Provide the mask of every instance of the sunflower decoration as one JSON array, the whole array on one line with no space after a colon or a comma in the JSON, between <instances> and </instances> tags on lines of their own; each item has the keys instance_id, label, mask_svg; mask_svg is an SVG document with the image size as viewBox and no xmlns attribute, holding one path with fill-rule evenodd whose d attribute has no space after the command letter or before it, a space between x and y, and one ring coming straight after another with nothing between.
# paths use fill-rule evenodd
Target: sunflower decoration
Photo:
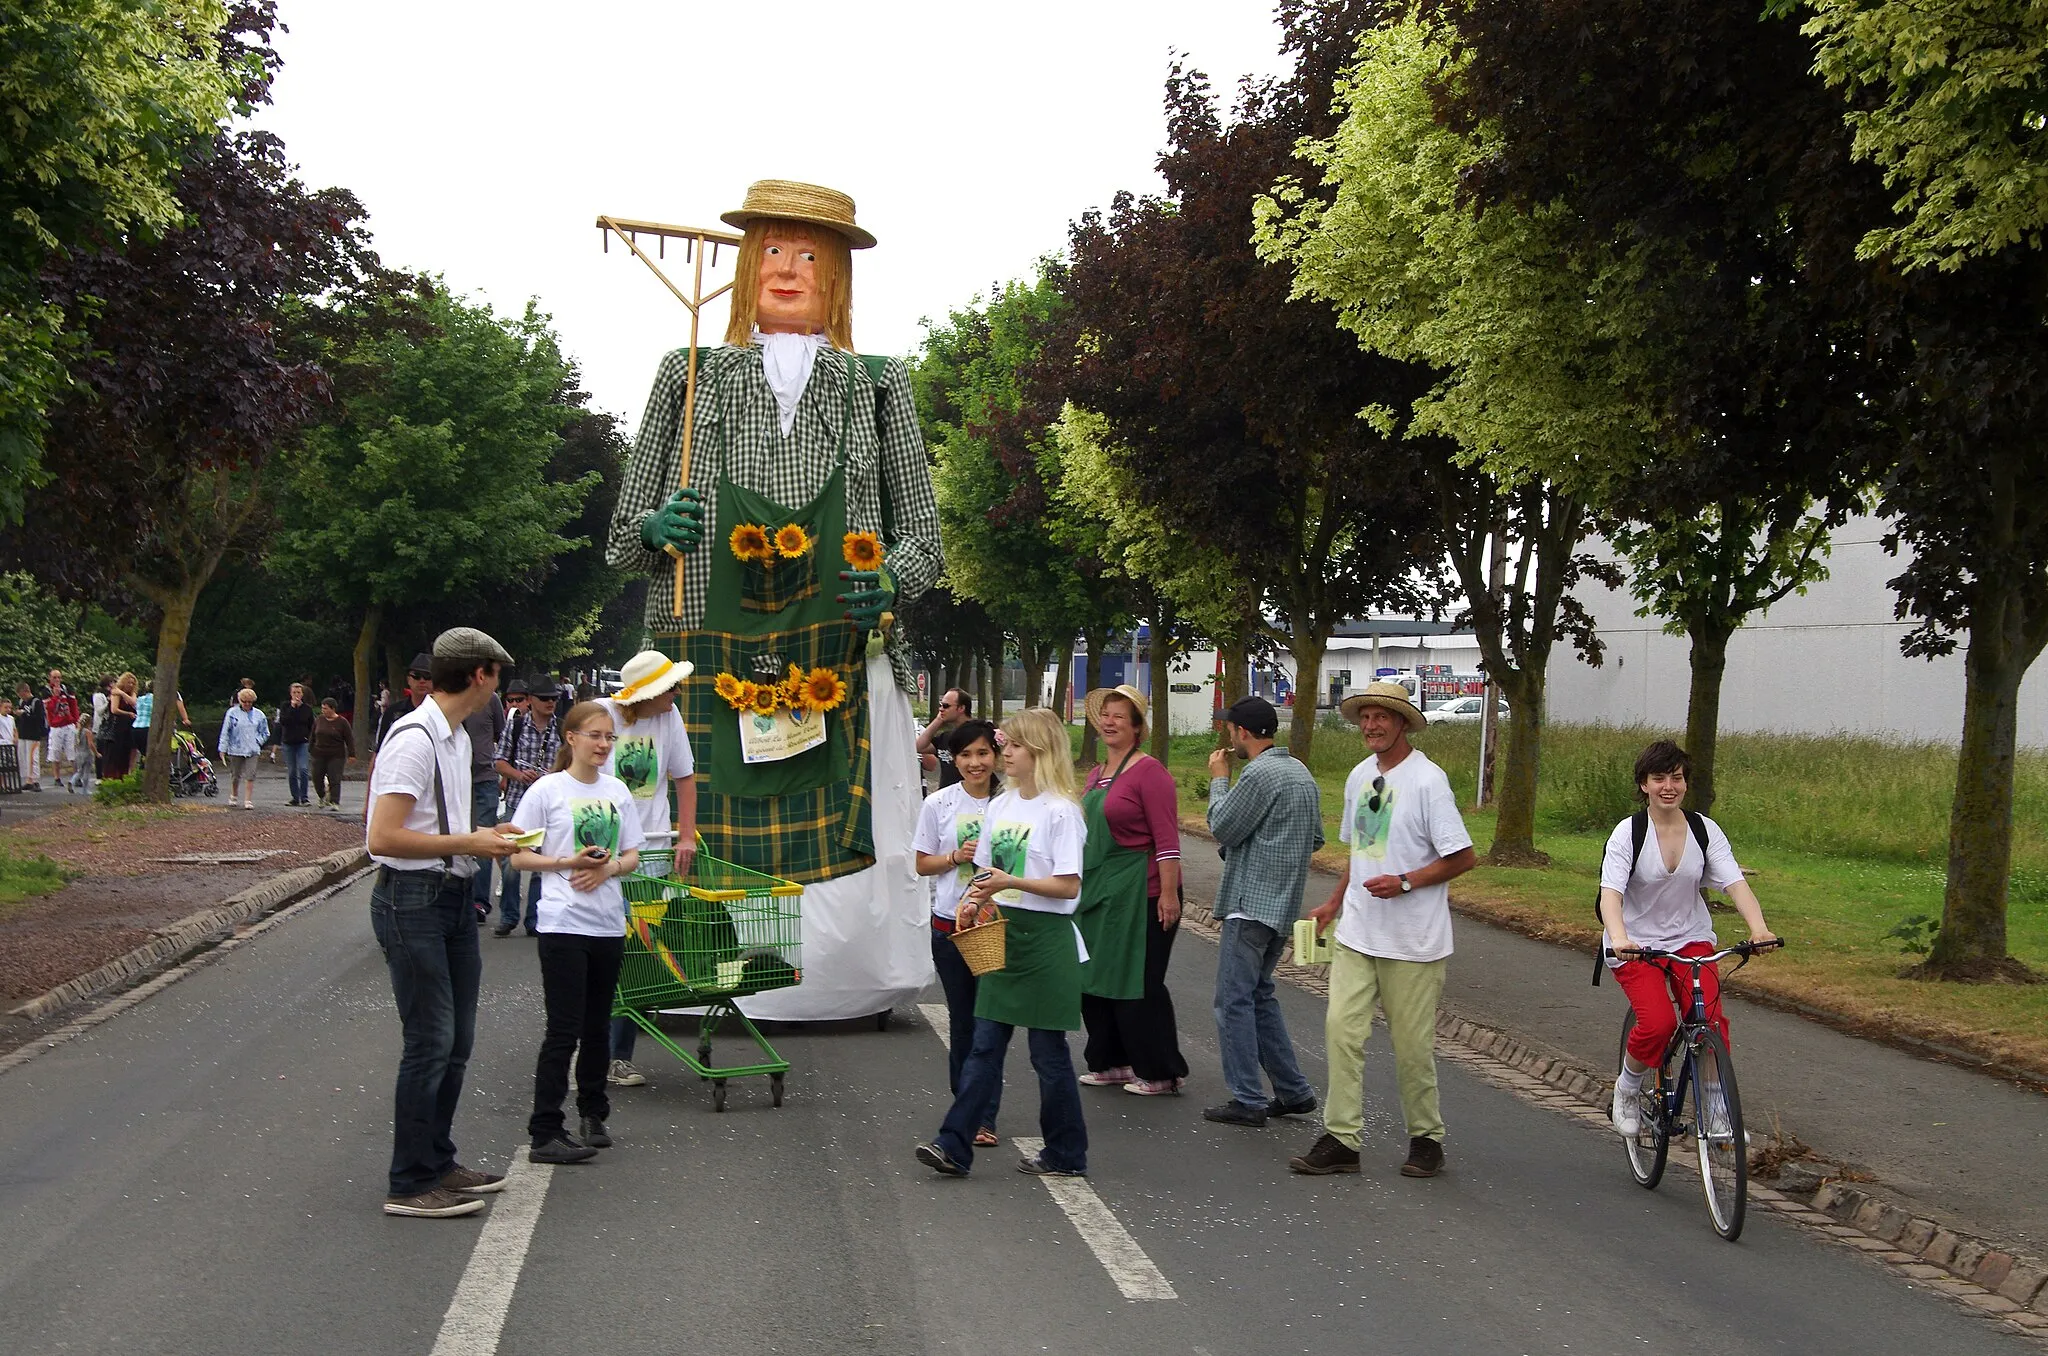
<instances>
[{"instance_id":1,"label":"sunflower decoration","mask_svg":"<svg viewBox=\"0 0 2048 1356\"><path fill-rule=\"evenodd\" d=\"M775 548L765 527L759 524L743 523L734 527L730 536L730 547L734 555L742 561L756 561L772 564L775 558Z\"/></svg>"},{"instance_id":2,"label":"sunflower decoration","mask_svg":"<svg viewBox=\"0 0 2048 1356\"><path fill-rule=\"evenodd\" d=\"M718 697L736 709L744 709L747 703L743 695L744 683L734 675L727 673L719 673L714 680L714 689Z\"/></svg>"},{"instance_id":3,"label":"sunflower decoration","mask_svg":"<svg viewBox=\"0 0 2048 1356\"><path fill-rule=\"evenodd\" d=\"M773 716L779 705L779 684L749 684L752 690L747 694L749 699L749 709L758 716Z\"/></svg>"},{"instance_id":4,"label":"sunflower decoration","mask_svg":"<svg viewBox=\"0 0 2048 1356\"><path fill-rule=\"evenodd\" d=\"M805 676L803 682L803 693L806 705L814 711L822 713L834 710L845 700L847 689L845 684L834 670L828 667L813 667Z\"/></svg>"},{"instance_id":5,"label":"sunflower decoration","mask_svg":"<svg viewBox=\"0 0 2048 1356\"><path fill-rule=\"evenodd\" d=\"M786 676L778 686L778 699L781 704L793 710L807 709L804 689L805 677L804 670L793 664L788 667Z\"/></svg>"},{"instance_id":6,"label":"sunflower decoration","mask_svg":"<svg viewBox=\"0 0 2048 1356\"><path fill-rule=\"evenodd\" d=\"M798 523L789 523L779 528L774 535L774 548L782 558L794 560L802 557L812 549L814 543L807 531Z\"/></svg>"},{"instance_id":7,"label":"sunflower decoration","mask_svg":"<svg viewBox=\"0 0 2048 1356\"><path fill-rule=\"evenodd\" d=\"M843 557L854 570L874 572L881 568L883 561L883 550L877 535L871 532L858 531L845 534L842 544Z\"/></svg>"}]
</instances>

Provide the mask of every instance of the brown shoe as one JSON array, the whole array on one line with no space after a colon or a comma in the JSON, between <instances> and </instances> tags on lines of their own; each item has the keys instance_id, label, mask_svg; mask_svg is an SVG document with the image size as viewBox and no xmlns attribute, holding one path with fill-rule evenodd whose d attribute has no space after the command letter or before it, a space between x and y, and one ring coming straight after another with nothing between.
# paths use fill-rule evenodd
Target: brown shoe
<instances>
[{"instance_id":1,"label":"brown shoe","mask_svg":"<svg viewBox=\"0 0 2048 1356\"><path fill-rule=\"evenodd\" d=\"M467 1215L484 1210L487 1203L477 1197L464 1195L439 1187L411 1196L388 1196L383 1206L384 1213L398 1216L439 1218Z\"/></svg>"},{"instance_id":2,"label":"brown shoe","mask_svg":"<svg viewBox=\"0 0 2048 1356\"><path fill-rule=\"evenodd\" d=\"M441 1187L447 1190L477 1195L497 1193L504 1190L506 1184L504 1176L471 1169L456 1163L440 1180Z\"/></svg>"},{"instance_id":3,"label":"brown shoe","mask_svg":"<svg viewBox=\"0 0 2048 1356\"><path fill-rule=\"evenodd\" d=\"M1440 1142L1429 1138L1415 1137L1410 1140L1410 1154L1401 1169L1402 1176L1424 1178L1433 1177L1441 1171L1444 1160L1444 1153Z\"/></svg>"},{"instance_id":4,"label":"brown shoe","mask_svg":"<svg viewBox=\"0 0 2048 1356\"><path fill-rule=\"evenodd\" d=\"M1294 1172L1309 1175L1325 1175L1341 1173L1358 1173L1360 1169L1360 1156L1358 1151L1344 1145L1332 1135L1324 1133L1308 1153L1289 1160L1289 1167Z\"/></svg>"}]
</instances>

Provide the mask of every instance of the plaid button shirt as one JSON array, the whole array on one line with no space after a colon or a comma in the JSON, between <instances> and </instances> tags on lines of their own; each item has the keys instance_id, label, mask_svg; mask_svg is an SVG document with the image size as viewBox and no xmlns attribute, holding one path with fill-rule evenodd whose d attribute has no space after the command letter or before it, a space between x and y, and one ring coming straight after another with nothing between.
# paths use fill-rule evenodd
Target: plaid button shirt
<instances>
[{"instance_id":1,"label":"plaid button shirt","mask_svg":"<svg viewBox=\"0 0 2048 1356\"><path fill-rule=\"evenodd\" d=\"M724 346L700 351L689 486L705 496L704 537L686 558L684 614L673 613L670 557L646 549L639 534L643 520L667 502L677 488L688 349L673 350L662 360L637 432L610 528L606 558L615 568L656 577L648 595L644 623L651 634L668 635L701 627L713 551L727 549L724 528L716 520L716 486L721 470L738 485L794 509L810 503L833 474L847 407L846 379L854 380L846 484L848 529L876 532L884 540L886 564L902 605L915 599L937 580L942 563L938 518L927 451L917 419L907 367L897 358L888 359L879 388L858 357L828 348L820 351L787 439L781 433L776 398L764 378L760 348ZM915 688L900 624L889 649L898 684L911 693ZM838 584L839 543L819 543L821 573L828 585Z\"/></svg>"},{"instance_id":2,"label":"plaid button shirt","mask_svg":"<svg viewBox=\"0 0 2048 1356\"><path fill-rule=\"evenodd\" d=\"M516 712L509 717L494 757L510 763L516 768L536 770L545 773L551 769L560 743L558 721L551 720L544 725L525 712ZM529 785L516 779L507 779L504 796L506 816L515 809Z\"/></svg>"},{"instance_id":3,"label":"plaid button shirt","mask_svg":"<svg viewBox=\"0 0 2048 1356\"><path fill-rule=\"evenodd\" d=\"M1212 913L1218 921L1240 913L1283 932L1298 916L1312 853L1323 846L1320 791L1311 773L1287 752L1275 746L1251 760L1233 789L1227 777L1212 779L1207 814L1208 825L1227 854Z\"/></svg>"}]
</instances>

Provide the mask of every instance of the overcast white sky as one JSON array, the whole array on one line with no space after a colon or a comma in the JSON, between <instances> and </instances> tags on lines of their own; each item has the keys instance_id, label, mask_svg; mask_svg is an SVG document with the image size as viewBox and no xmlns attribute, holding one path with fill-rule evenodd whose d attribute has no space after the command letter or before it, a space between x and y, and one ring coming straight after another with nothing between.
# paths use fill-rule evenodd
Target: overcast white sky
<instances>
[{"instance_id":1,"label":"overcast white sky","mask_svg":"<svg viewBox=\"0 0 2048 1356\"><path fill-rule=\"evenodd\" d=\"M597 214L713 227L755 178L807 179L850 193L879 247L856 255L855 338L863 352L908 354L920 343L920 317L940 318L994 282L1026 274L1036 256L1064 247L1068 222L1123 189L1158 191L1153 162L1164 142L1163 83L1173 48L1185 51L1227 97L1240 75L1282 68L1270 0L1042 0L1038 3L659 3L584 5L438 0L282 0L284 70L262 122L280 134L309 185L349 187L365 202L385 262L444 274L454 289L512 312L538 296L599 404L635 425L660 354L687 341L687 312L619 245L603 254ZM706 308L704 343L721 338L725 313Z\"/></svg>"}]
</instances>

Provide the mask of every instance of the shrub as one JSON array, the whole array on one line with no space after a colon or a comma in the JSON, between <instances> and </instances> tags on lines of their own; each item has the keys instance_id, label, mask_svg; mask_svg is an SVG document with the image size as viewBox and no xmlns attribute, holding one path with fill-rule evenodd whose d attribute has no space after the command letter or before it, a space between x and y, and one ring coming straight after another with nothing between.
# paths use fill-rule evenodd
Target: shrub
<instances>
[{"instance_id":1,"label":"shrub","mask_svg":"<svg viewBox=\"0 0 2048 1356\"><path fill-rule=\"evenodd\" d=\"M98 804L112 807L145 803L142 768L139 764L134 770L120 778L102 779L93 790L94 801Z\"/></svg>"}]
</instances>

